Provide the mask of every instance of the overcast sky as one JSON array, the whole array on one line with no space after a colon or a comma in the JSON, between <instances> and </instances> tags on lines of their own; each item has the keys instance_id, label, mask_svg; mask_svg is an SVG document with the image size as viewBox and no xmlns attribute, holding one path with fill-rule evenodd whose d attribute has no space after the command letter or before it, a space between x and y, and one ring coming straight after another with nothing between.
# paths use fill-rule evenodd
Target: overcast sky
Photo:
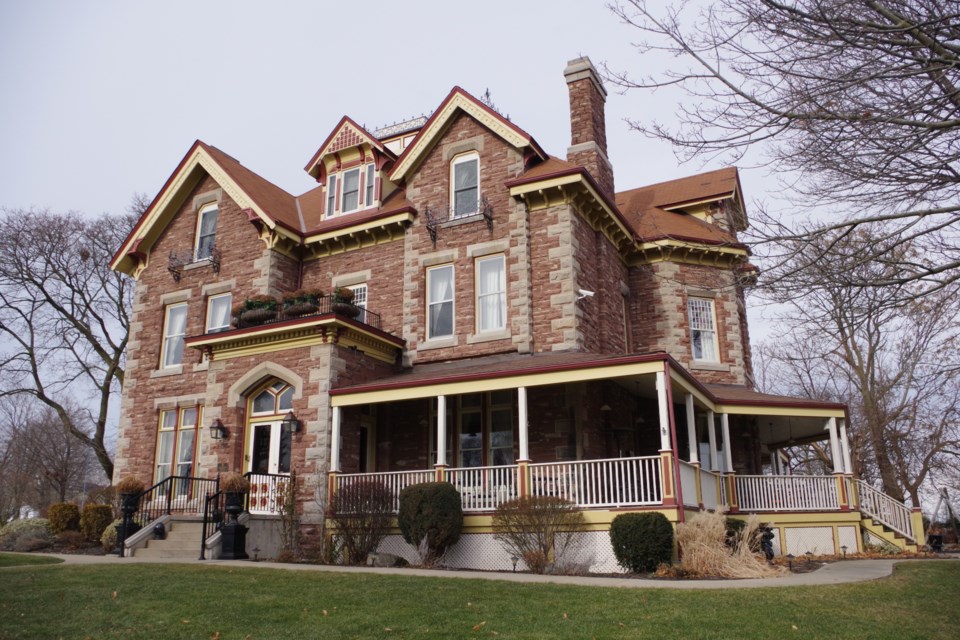
<instances>
[{"instance_id":1,"label":"overcast sky","mask_svg":"<svg viewBox=\"0 0 960 640\"><path fill-rule=\"evenodd\" d=\"M601 0L445 2L214 2L167 0L160 2L0 0L0 206L11 208L45 207L94 213L123 211L135 191L154 196L196 138L221 148L258 173L296 195L315 185L302 168L344 113L371 129L433 110L455 84L480 97L488 87L497 106L552 154L564 157L570 137L567 92L562 73L567 61L582 55L637 71L645 63L628 44L638 33L619 23ZM607 105L608 140L619 190L698 172L700 165L678 166L668 146L629 132L622 118L650 108L652 101L637 93L625 97L611 91ZM673 105L659 105L668 117Z\"/></svg>"}]
</instances>

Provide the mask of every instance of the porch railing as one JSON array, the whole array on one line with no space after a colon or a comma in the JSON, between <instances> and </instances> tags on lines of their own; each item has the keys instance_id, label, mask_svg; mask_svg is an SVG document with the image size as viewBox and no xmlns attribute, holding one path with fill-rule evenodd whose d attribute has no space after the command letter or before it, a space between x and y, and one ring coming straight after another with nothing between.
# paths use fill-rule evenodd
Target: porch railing
<instances>
[{"instance_id":1,"label":"porch railing","mask_svg":"<svg viewBox=\"0 0 960 640\"><path fill-rule=\"evenodd\" d=\"M683 504L686 506L698 507L699 503L697 495L697 474L696 467L687 461L679 460L680 482L682 492Z\"/></svg>"},{"instance_id":2,"label":"porch railing","mask_svg":"<svg viewBox=\"0 0 960 640\"><path fill-rule=\"evenodd\" d=\"M139 499L139 509L134 518L134 522L142 527L163 515L177 514L188 515L202 515L206 496L218 492L218 478L198 478L186 476L169 476L143 492Z\"/></svg>"},{"instance_id":3,"label":"porch railing","mask_svg":"<svg viewBox=\"0 0 960 640\"><path fill-rule=\"evenodd\" d=\"M875 519L894 531L904 536L912 541L917 542L912 531L912 521L910 508L891 497L875 489L868 484L858 479L856 483L859 500L859 509L861 513Z\"/></svg>"},{"instance_id":4,"label":"porch railing","mask_svg":"<svg viewBox=\"0 0 960 640\"><path fill-rule=\"evenodd\" d=\"M723 487L723 477L719 474L709 471L700 469L701 497L704 509L711 510L716 510L720 507L726 507L726 502ZM686 497L686 488L684 491Z\"/></svg>"},{"instance_id":5,"label":"porch railing","mask_svg":"<svg viewBox=\"0 0 960 640\"><path fill-rule=\"evenodd\" d=\"M435 480L435 472L431 470L420 470L416 471L384 472L369 474L337 474L335 482L335 492L359 482L375 480L384 484L393 496L392 510L396 513L399 509L399 493L408 486L426 482L431 482Z\"/></svg>"},{"instance_id":6,"label":"porch railing","mask_svg":"<svg viewBox=\"0 0 960 640\"><path fill-rule=\"evenodd\" d=\"M833 476L755 476L735 475L736 493L740 510L745 511L826 511L839 509L839 500L836 481Z\"/></svg>"},{"instance_id":7,"label":"porch railing","mask_svg":"<svg viewBox=\"0 0 960 640\"><path fill-rule=\"evenodd\" d=\"M279 515L282 497L286 488L286 484L289 480L289 476L276 474L247 472L244 476L250 481L250 488L247 500L247 509L251 514L264 515Z\"/></svg>"},{"instance_id":8,"label":"porch railing","mask_svg":"<svg viewBox=\"0 0 960 640\"><path fill-rule=\"evenodd\" d=\"M569 500L582 507L610 507L648 505L658 505L662 503L661 483L661 458L657 456L551 463L529 464L531 479L531 493L535 496L558 496Z\"/></svg>"},{"instance_id":9,"label":"porch railing","mask_svg":"<svg viewBox=\"0 0 960 640\"><path fill-rule=\"evenodd\" d=\"M452 468L447 470L446 475L447 479L461 494L462 507L464 512L478 511L491 511L496 509L500 504L519 497L517 478L517 465L465 468Z\"/></svg>"}]
</instances>

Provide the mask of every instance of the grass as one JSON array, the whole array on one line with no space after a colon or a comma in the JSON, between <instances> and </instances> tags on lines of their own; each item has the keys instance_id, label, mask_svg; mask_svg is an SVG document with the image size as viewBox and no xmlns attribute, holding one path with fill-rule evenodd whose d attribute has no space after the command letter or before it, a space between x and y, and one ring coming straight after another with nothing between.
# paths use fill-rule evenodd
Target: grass
<instances>
[{"instance_id":1,"label":"grass","mask_svg":"<svg viewBox=\"0 0 960 640\"><path fill-rule=\"evenodd\" d=\"M0 582L0 639L48 638L203 638L219 640L309 638L682 638L871 638L956 638L960 615L955 604L960 587L960 561L901 563L892 578L868 583L813 587L714 590L620 589L375 575L158 564L23 567L4 570Z\"/></svg>"},{"instance_id":2,"label":"grass","mask_svg":"<svg viewBox=\"0 0 960 640\"><path fill-rule=\"evenodd\" d=\"M27 554L0 552L0 567L6 567L28 565L35 565L58 564L64 562L60 559L44 556L40 556Z\"/></svg>"}]
</instances>

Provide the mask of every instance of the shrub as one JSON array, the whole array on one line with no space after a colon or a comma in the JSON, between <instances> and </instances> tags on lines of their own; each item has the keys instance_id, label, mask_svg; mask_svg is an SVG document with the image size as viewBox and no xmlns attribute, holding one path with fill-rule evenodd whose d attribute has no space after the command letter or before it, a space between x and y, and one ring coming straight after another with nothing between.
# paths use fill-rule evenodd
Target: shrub
<instances>
[{"instance_id":1,"label":"shrub","mask_svg":"<svg viewBox=\"0 0 960 640\"><path fill-rule=\"evenodd\" d=\"M80 521L80 530L86 539L92 542L99 541L104 531L113 519L114 512L113 507L109 504L95 504L89 503L85 505Z\"/></svg>"},{"instance_id":2,"label":"shrub","mask_svg":"<svg viewBox=\"0 0 960 640\"><path fill-rule=\"evenodd\" d=\"M116 519L105 528L100 538L100 542L102 546L107 553L113 552L117 545L118 528L122 522L120 519Z\"/></svg>"},{"instance_id":3,"label":"shrub","mask_svg":"<svg viewBox=\"0 0 960 640\"><path fill-rule=\"evenodd\" d=\"M79 507L75 504L66 502L52 504L48 511L48 518L50 525L51 532L55 535L65 531L78 531L80 526L80 514Z\"/></svg>"},{"instance_id":4,"label":"shrub","mask_svg":"<svg viewBox=\"0 0 960 640\"><path fill-rule=\"evenodd\" d=\"M421 563L429 567L441 558L448 548L459 540L463 524L462 503L460 493L448 482L428 482L409 486L402 490L399 497L398 525L405 541L420 549L422 545Z\"/></svg>"},{"instance_id":5,"label":"shrub","mask_svg":"<svg viewBox=\"0 0 960 640\"><path fill-rule=\"evenodd\" d=\"M15 520L0 529L0 550L11 551L32 551L51 546L54 542L48 520L41 518Z\"/></svg>"},{"instance_id":6,"label":"shrub","mask_svg":"<svg viewBox=\"0 0 960 640\"><path fill-rule=\"evenodd\" d=\"M529 569L535 573L544 573L549 568L552 554L554 568L563 565L565 555L575 549L579 540L579 533L583 530L585 523L583 515L572 502L559 497L543 496L520 498L501 504L495 512L492 524L496 539L501 542L508 552L524 561Z\"/></svg>"},{"instance_id":7,"label":"shrub","mask_svg":"<svg viewBox=\"0 0 960 640\"><path fill-rule=\"evenodd\" d=\"M88 546L87 541L83 534L79 531L69 530L64 530L56 536L57 543L65 549L74 550L82 549Z\"/></svg>"},{"instance_id":8,"label":"shrub","mask_svg":"<svg viewBox=\"0 0 960 640\"><path fill-rule=\"evenodd\" d=\"M619 515L612 521L609 534L613 551L620 565L631 572L638 573L655 571L661 563L670 563L673 555L673 527L662 513L626 513Z\"/></svg>"},{"instance_id":9,"label":"shrub","mask_svg":"<svg viewBox=\"0 0 960 640\"><path fill-rule=\"evenodd\" d=\"M223 475L220 480L220 490L225 493L247 493L250 488L249 480L240 474L235 472L230 472Z\"/></svg>"},{"instance_id":10,"label":"shrub","mask_svg":"<svg viewBox=\"0 0 960 640\"><path fill-rule=\"evenodd\" d=\"M334 496L330 506L332 520L345 555L344 560L346 564L363 564L369 554L375 551L389 531L392 517L392 507L393 499L390 491L383 483L372 480L359 480L340 489Z\"/></svg>"}]
</instances>

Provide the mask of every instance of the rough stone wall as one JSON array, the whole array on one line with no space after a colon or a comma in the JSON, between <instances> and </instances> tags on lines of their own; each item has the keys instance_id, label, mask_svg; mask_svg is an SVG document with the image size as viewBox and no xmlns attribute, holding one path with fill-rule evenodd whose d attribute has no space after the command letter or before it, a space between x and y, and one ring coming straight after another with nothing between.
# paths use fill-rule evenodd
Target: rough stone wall
<instances>
[{"instance_id":1,"label":"rough stone wall","mask_svg":"<svg viewBox=\"0 0 960 640\"><path fill-rule=\"evenodd\" d=\"M586 167L606 196L612 199L615 191L613 170L607 156L607 148L605 118L605 91L602 87L602 83L588 59L573 60L565 71L569 95L571 132L571 146L568 150L567 160Z\"/></svg>"},{"instance_id":2,"label":"rough stone wall","mask_svg":"<svg viewBox=\"0 0 960 640\"><path fill-rule=\"evenodd\" d=\"M627 270L616 250L603 234L595 230L582 218L578 216L572 222L577 240L574 245L574 261L577 266L577 279L576 288L593 291L594 295L575 302L581 349L590 352L612 354L627 352L627 342L624 327L624 292L627 291Z\"/></svg>"}]
</instances>

